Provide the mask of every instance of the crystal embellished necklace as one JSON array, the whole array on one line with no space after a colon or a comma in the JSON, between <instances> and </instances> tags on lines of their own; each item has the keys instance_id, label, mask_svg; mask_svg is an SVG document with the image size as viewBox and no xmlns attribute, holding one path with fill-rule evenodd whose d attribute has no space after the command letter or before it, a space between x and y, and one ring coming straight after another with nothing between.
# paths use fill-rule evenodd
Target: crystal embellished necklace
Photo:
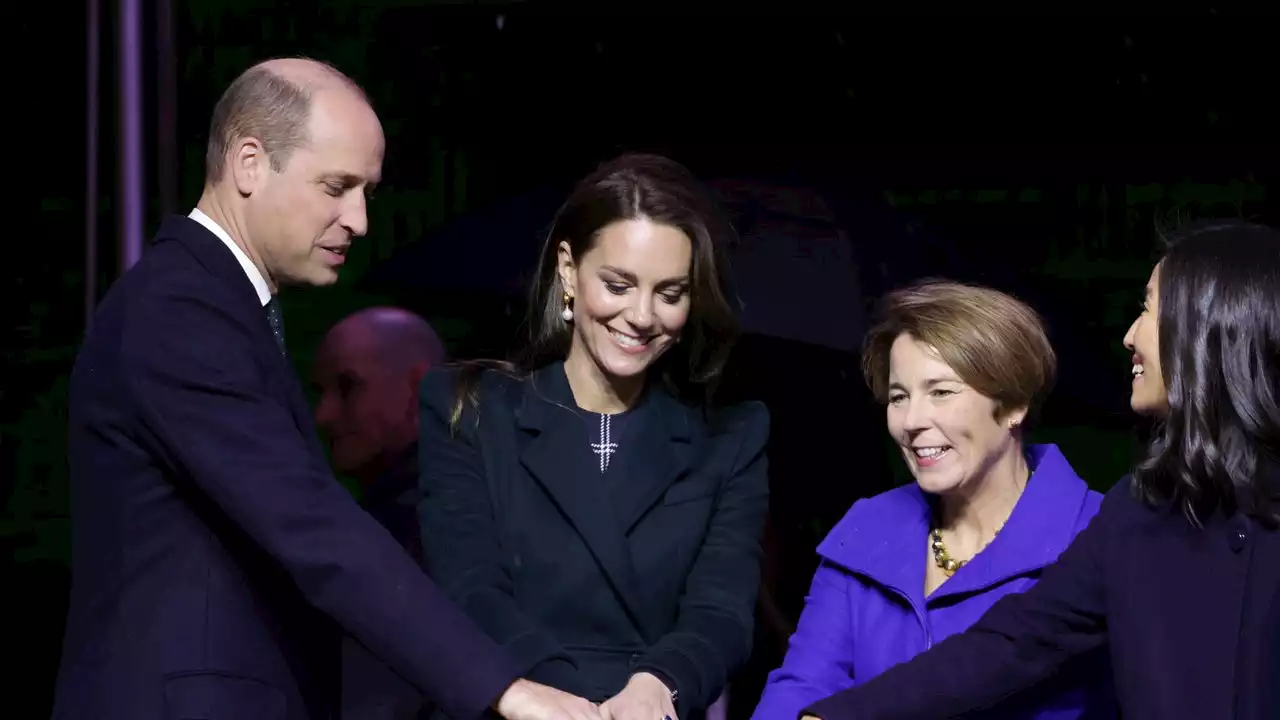
<instances>
[{"instance_id":1,"label":"crystal embellished necklace","mask_svg":"<svg viewBox=\"0 0 1280 720\"><path fill-rule=\"evenodd\" d=\"M600 471L602 475L608 468L612 457L618 450L618 444L613 440L612 415L608 414L599 414L599 441L591 445L594 453L598 455Z\"/></svg>"}]
</instances>

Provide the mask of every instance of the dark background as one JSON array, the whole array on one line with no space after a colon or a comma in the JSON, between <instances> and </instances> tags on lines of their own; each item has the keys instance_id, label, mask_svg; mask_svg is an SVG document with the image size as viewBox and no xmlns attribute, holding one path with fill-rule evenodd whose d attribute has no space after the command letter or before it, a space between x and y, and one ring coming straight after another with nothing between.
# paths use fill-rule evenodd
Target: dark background
<instances>
[{"instance_id":1,"label":"dark background","mask_svg":"<svg viewBox=\"0 0 1280 720\"><path fill-rule=\"evenodd\" d=\"M167 211L187 212L199 195L207 117L219 93L243 68L268 56L300 54L332 62L366 87L387 129L388 155L367 238L358 242L338 287L284 295L291 354L305 378L318 337L341 315L368 304L394 301L426 314L459 357L502 355L511 345L520 315L519 278L543 225L574 179L623 149L657 151L683 161L721 192L743 236L797 233L844 243L846 271L860 299L846 307L805 300L823 289L757 277L745 284L787 305L782 317L816 333L834 317L857 319L884 290L928 274L980 281L1014 292L1045 314L1061 359L1061 378L1037 435L1060 444L1086 480L1103 490L1125 473L1138 437L1126 403L1129 361L1119 341L1136 313L1161 228L1204 216L1243 216L1275 223L1277 184L1274 16L1234 16L1212 3L1189 4L1176 13L1042 16L887 14L859 18L781 12L655 11L628 4L593 15L539 3L193 1L173 4L169 44L157 2L146 5L148 234ZM66 603L68 536L65 447L66 376L85 324L85 5L48 2L10 7L9 36L24 44L10 64L10 181L20 198L3 279L10 299L0 399L0 542L5 546L1 717L47 717ZM776 594L785 615L796 618L815 561L812 547L852 502L904 480L851 352L757 333L744 339L726 392L765 399L772 411L773 521L780 551ZM118 273L116 222L116 4L104 2L96 266L90 269L99 297ZM778 638L761 629L755 662L736 683L749 713L752 689L781 656Z\"/></svg>"}]
</instances>

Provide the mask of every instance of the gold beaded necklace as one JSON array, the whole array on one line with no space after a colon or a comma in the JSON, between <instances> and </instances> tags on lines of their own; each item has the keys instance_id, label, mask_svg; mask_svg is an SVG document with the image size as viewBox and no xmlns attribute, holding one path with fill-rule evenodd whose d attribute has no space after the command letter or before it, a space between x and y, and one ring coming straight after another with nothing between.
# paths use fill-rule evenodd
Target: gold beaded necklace
<instances>
[{"instance_id":1,"label":"gold beaded necklace","mask_svg":"<svg viewBox=\"0 0 1280 720\"><path fill-rule=\"evenodd\" d=\"M958 561L952 558L947 551L938 526L930 529L931 547L936 566L944 572L948 578L954 575L959 568L967 564L967 560ZM995 530L990 541L977 551L975 556L987 547L995 538L1008 520L1008 516ZM1027 478L1023 480L1022 485L1019 489L1019 496L1029 481L1030 472ZM1019 421L1014 421L1010 426L1011 430L1018 426Z\"/></svg>"},{"instance_id":2,"label":"gold beaded necklace","mask_svg":"<svg viewBox=\"0 0 1280 720\"><path fill-rule=\"evenodd\" d=\"M942 538L940 528L936 527L930 530L931 547L936 566L944 572L948 578L953 576L958 569L966 564L969 560L955 560L948 553ZM1003 523L995 529L992 538L992 542L1003 528ZM991 541L978 550L979 554Z\"/></svg>"}]
</instances>

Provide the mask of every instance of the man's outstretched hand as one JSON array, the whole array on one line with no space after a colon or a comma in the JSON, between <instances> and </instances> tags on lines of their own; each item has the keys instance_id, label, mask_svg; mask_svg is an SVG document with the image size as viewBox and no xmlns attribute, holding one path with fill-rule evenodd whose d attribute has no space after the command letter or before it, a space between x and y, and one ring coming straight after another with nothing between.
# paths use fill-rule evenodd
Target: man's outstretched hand
<instances>
[{"instance_id":1,"label":"man's outstretched hand","mask_svg":"<svg viewBox=\"0 0 1280 720\"><path fill-rule=\"evenodd\" d=\"M518 679L507 689L494 706L497 713L507 720L601 720L600 711L596 705L575 695L523 679Z\"/></svg>"}]
</instances>

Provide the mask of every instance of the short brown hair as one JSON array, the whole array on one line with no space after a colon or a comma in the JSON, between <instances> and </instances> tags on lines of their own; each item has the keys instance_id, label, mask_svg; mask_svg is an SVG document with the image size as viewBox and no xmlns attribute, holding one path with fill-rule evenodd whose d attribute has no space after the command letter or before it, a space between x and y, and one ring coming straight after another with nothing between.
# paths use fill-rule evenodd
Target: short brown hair
<instances>
[{"instance_id":1,"label":"short brown hair","mask_svg":"<svg viewBox=\"0 0 1280 720\"><path fill-rule=\"evenodd\" d=\"M887 403L890 368L890 350L895 340L904 333L934 349L940 359L952 368L966 384L996 401L998 415L1022 407L1034 412L1052 387L1056 374L1056 355L1048 339L1042 319L1032 308L1008 294L990 288L942 280L927 280L889 294L880 305L878 321L865 338L862 363L864 378L878 401Z\"/></svg>"},{"instance_id":2,"label":"short brown hair","mask_svg":"<svg viewBox=\"0 0 1280 720\"><path fill-rule=\"evenodd\" d=\"M312 93L305 87L260 64L242 73L224 92L213 110L206 153L206 181L212 183L222 179L228 150L240 138L253 137L261 142L273 170L279 173L286 167L293 151L306 145L309 140L308 124L312 105ZM365 93L354 81L337 69L325 63L310 61L332 74L335 79L365 98Z\"/></svg>"}]
</instances>

